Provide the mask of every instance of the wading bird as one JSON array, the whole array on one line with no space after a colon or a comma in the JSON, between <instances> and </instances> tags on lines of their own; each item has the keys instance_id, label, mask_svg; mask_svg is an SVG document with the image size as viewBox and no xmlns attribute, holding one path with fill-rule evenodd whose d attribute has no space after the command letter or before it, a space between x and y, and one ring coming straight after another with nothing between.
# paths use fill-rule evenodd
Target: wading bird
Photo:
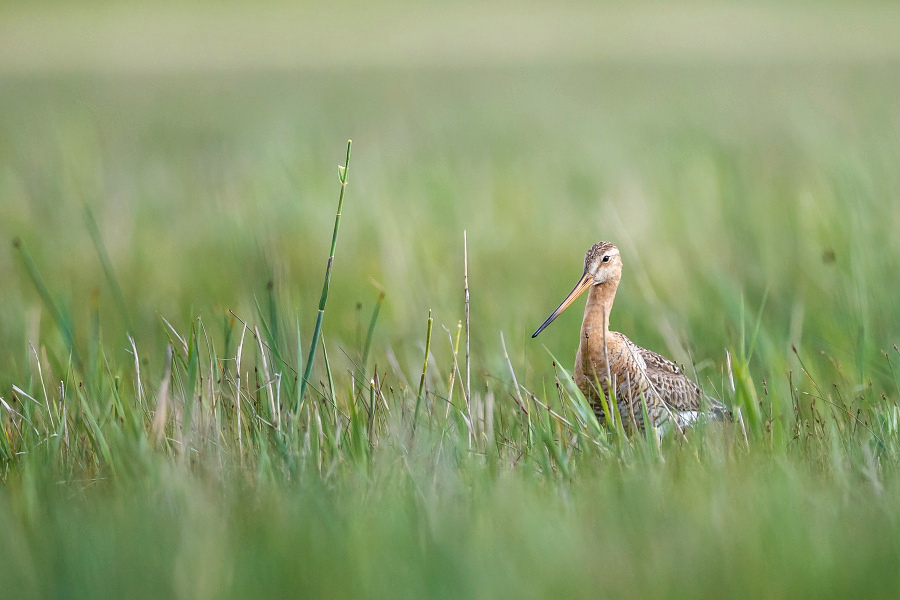
<instances>
[{"instance_id":1,"label":"wading bird","mask_svg":"<svg viewBox=\"0 0 900 600\"><path fill-rule=\"evenodd\" d=\"M604 408L603 403L608 401L611 381L614 397L623 426L629 432L644 430L644 403L651 426L658 427L666 423L674 423L679 431L701 417L722 418L729 414L725 405L704 395L696 384L681 372L675 363L656 353L636 345L624 335L608 329L608 320L622 272L622 262L618 248L610 242L598 242L585 255L583 275L575 287L531 337L535 337L585 291L589 289L574 368L574 379L579 388L589 400L597 417L604 422L611 405Z\"/></svg>"}]
</instances>

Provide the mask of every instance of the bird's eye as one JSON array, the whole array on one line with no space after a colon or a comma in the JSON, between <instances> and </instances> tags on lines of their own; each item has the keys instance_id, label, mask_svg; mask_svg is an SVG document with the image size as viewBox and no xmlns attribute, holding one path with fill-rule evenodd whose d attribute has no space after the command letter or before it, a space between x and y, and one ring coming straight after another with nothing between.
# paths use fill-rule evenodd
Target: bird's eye
<instances>
[{"instance_id":1,"label":"bird's eye","mask_svg":"<svg viewBox=\"0 0 900 600\"><path fill-rule=\"evenodd\" d=\"M609 262L610 258L610 256L609 255L605 255L602 260L602 262L606 263Z\"/></svg>"}]
</instances>

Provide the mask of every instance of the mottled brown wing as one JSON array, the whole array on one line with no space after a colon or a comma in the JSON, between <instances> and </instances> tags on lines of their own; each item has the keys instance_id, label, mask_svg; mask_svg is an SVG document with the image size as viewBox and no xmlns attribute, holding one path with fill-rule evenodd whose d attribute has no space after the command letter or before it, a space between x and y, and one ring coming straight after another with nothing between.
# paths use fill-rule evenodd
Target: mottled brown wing
<instances>
[{"instance_id":1,"label":"mottled brown wing","mask_svg":"<svg viewBox=\"0 0 900 600\"><path fill-rule=\"evenodd\" d=\"M731 420L733 416L729 408L719 400L703 393L693 381L681 372L675 363L649 350L644 350L645 354L644 358L648 366L648 377L654 385L661 389L667 390L665 400L672 409L682 412L686 425L702 414L707 418L714 420ZM692 416L686 413L694 412ZM703 413L698 412L701 408Z\"/></svg>"},{"instance_id":2,"label":"mottled brown wing","mask_svg":"<svg viewBox=\"0 0 900 600\"><path fill-rule=\"evenodd\" d=\"M647 376L653 387L670 408L681 411L698 411L700 407L701 391L695 383L682 373L676 364L668 359L650 350L640 348L641 354L646 366Z\"/></svg>"}]
</instances>

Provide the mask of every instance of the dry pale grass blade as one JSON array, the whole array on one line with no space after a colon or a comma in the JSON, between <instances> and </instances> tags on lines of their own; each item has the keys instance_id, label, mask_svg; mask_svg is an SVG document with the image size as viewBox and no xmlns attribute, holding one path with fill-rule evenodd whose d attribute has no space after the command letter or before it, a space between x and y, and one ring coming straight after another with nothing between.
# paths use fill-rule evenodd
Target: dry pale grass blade
<instances>
[{"instance_id":1,"label":"dry pale grass blade","mask_svg":"<svg viewBox=\"0 0 900 600\"><path fill-rule=\"evenodd\" d=\"M151 437L157 445L161 444L165 438L165 430L168 417L168 412L170 400L170 386L173 356L174 351L172 345L168 344L166 350L165 369L163 377L157 397L157 404L151 428Z\"/></svg>"}]
</instances>

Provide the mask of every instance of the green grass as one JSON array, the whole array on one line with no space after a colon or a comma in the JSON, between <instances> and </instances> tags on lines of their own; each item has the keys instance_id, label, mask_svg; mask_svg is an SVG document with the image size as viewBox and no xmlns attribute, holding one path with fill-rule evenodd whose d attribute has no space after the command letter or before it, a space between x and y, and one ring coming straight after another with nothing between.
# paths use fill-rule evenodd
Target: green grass
<instances>
[{"instance_id":1,"label":"green grass","mask_svg":"<svg viewBox=\"0 0 900 600\"><path fill-rule=\"evenodd\" d=\"M49 59L0 45L0 460L0 587L22 597L126 597L241 598L250 596L387 597L895 597L900 555L900 342L900 202L897 42L882 33L900 23L891 6L874 4L865 13L840 4L715 10L701 3L676 9L536 5L517 17L502 6L410 9L408 28L428 32L375 53L380 21L404 12L400 2L384 15L348 17L342 48L324 44L319 67L307 52L326 17L298 21L297 41L269 41L258 21L236 26L235 6L210 16L211 28L256 40L233 68L210 47L186 37L158 57L140 54L143 37L108 61L96 57L96 35L67 52L47 47ZM623 439L600 428L569 381L581 311L573 306L535 341L529 336L577 280L586 248L603 238L618 244L626 267L610 324L636 342L683 362L707 392L744 411L747 426L692 430L687 439ZM149 18L135 6L94 4L73 21L120 40ZM69 30L61 16L2 5L0 13L34 39ZM471 318L471 390L467 387L462 231L466 230ZM335 247L332 226L350 137L354 148ZM587 40L585 18L630 34ZM294 10L274 4L259 22L293 24ZM205 13L161 8L189 24ZM683 36L658 32L660 20L686 28ZM509 38L478 28L509 22ZM856 24L838 45L834 23ZM322 268L334 256L332 277L323 290ZM568 30L578 33L577 57L565 42ZM689 35L704 22L729 27ZM327 301L316 352L317 311ZM537 49L514 41L530 30ZM457 33L472 22L472 47Z\"/></svg>"}]
</instances>

